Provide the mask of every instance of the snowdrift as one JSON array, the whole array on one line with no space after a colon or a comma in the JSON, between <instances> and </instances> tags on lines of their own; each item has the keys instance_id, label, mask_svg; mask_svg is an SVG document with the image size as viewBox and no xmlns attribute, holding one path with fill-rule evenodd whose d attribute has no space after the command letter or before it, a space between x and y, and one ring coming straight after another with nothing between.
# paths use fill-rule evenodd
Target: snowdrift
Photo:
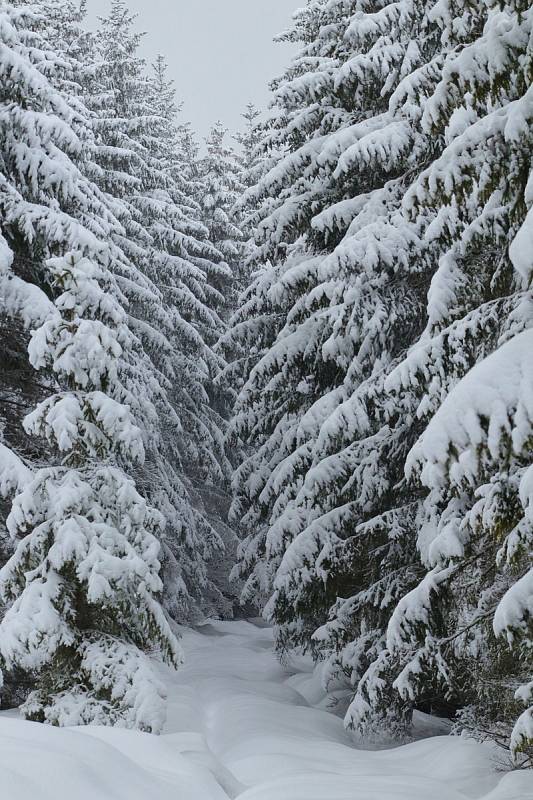
<instances>
[{"instance_id":1,"label":"snowdrift","mask_svg":"<svg viewBox=\"0 0 533 800\"><path fill-rule=\"evenodd\" d=\"M533 778L530 772L498 772L498 752L494 748L453 737L437 736L391 750L369 751L354 749L340 719L326 707L328 702L320 688L319 675L305 658L280 666L272 652L272 631L244 622L213 622L196 632L184 633L185 665L179 672L162 671L168 694L168 720L162 737L114 728L82 728L56 729L22 721L11 713L0 715L0 767L2 800L185 800L426 800L533 800Z\"/></svg>"}]
</instances>

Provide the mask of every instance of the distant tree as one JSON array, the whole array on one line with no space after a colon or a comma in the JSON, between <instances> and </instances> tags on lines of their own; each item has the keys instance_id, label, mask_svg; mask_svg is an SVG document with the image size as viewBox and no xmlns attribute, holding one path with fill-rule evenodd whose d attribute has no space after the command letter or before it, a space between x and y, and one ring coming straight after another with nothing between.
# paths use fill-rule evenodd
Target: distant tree
<instances>
[{"instance_id":1,"label":"distant tree","mask_svg":"<svg viewBox=\"0 0 533 800\"><path fill-rule=\"evenodd\" d=\"M200 162L200 173L203 183L203 195L201 199L202 218L209 231L210 240L221 253L222 259L209 277L211 283L220 293L223 299L221 311L226 319L235 306L238 276L243 255L242 249L243 235L238 225L238 220L234 214L233 209L244 188L241 182L241 172L238 158L233 148L225 142L227 131L219 121L212 129L206 141L207 152Z\"/></svg>"}]
</instances>

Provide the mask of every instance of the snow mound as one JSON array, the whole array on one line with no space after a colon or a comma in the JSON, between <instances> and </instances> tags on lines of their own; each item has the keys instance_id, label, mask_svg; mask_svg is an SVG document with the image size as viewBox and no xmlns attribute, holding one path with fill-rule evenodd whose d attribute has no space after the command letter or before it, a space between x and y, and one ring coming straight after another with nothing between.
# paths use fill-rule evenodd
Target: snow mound
<instances>
[{"instance_id":1,"label":"snow mound","mask_svg":"<svg viewBox=\"0 0 533 800\"><path fill-rule=\"evenodd\" d=\"M227 796L220 788L208 770L202 770L168 746L165 742L149 735L118 729L59 729L4 717L0 721L0 735L2 787L1 796L7 800L128 800L198 800L225 800Z\"/></svg>"},{"instance_id":2,"label":"snow mound","mask_svg":"<svg viewBox=\"0 0 533 800\"><path fill-rule=\"evenodd\" d=\"M168 722L162 736L157 737L121 729L89 727L60 730L18 720L12 714L0 715L0 772L5 800L181 800L393 800L524 800L531 797L531 773L498 773L496 749L457 738L437 736L391 750L369 751L354 748L340 718L326 708L326 698L320 687L319 671L302 656L281 665L274 656L272 631L247 622L212 622L197 631L184 631L185 665L177 673L161 666L161 676L168 690Z\"/></svg>"}]
</instances>

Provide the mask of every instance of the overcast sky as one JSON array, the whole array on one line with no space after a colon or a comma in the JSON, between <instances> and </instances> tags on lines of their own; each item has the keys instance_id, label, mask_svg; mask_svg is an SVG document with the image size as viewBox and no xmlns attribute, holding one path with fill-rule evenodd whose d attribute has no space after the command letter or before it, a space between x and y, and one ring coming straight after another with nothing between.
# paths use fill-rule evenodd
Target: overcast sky
<instances>
[{"instance_id":1,"label":"overcast sky","mask_svg":"<svg viewBox=\"0 0 533 800\"><path fill-rule=\"evenodd\" d=\"M263 109L268 101L268 81L282 72L289 62L293 51L292 46L273 42L273 36L289 27L293 10L305 4L304 0L129 0L128 5L132 12L138 13L138 27L147 33L143 45L143 56L151 61L160 52L168 58L171 77L175 80L178 98L184 102L183 117L189 120L201 137L207 135L210 125L218 119L234 132L240 125L240 115L247 102L253 102ZM92 26L99 15L107 14L110 0L88 0L89 20Z\"/></svg>"}]
</instances>

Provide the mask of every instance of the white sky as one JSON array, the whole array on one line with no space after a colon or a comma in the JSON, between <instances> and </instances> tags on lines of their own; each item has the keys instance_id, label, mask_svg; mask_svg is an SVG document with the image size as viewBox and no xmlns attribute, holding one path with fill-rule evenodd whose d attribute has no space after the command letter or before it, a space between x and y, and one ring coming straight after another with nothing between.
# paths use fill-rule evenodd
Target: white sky
<instances>
[{"instance_id":1,"label":"white sky","mask_svg":"<svg viewBox=\"0 0 533 800\"><path fill-rule=\"evenodd\" d=\"M176 82L178 100L183 101L183 118L190 121L200 136L206 136L212 123L219 119L232 131L240 128L240 115L249 101L264 109L268 102L268 82L281 73L290 60L293 50L291 45L274 43L273 36L289 27L293 10L305 4L305 0L129 0L128 5L131 11L138 14L138 29L146 32L142 54L150 63L160 51L168 59L170 75ZM99 15L105 15L109 8L109 0L88 0L89 22L93 25Z\"/></svg>"}]
</instances>

